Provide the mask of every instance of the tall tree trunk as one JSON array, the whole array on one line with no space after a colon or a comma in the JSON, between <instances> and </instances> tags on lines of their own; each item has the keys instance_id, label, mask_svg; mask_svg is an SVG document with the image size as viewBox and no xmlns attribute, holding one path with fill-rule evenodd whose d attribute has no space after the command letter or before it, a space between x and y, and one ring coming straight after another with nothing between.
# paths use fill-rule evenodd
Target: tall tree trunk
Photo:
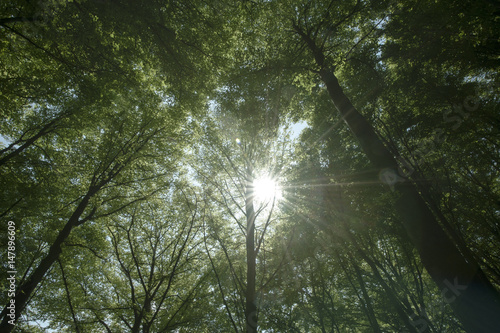
<instances>
[{"instance_id":1,"label":"tall tree trunk","mask_svg":"<svg viewBox=\"0 0 500 333\"><path fill-rule=\"evenodd\" d=\"M245 194L245 199L247 226L246 244L247 260L247 277L246 300L245 317L246 315L246 333L253 333L257 332L257 319L256 296L256 267L255 244L255 212L253 202L254 198L253 183L253 171L251 167L247 165L247 174Z\"/></svg>"},{"instance_id":2,"label":"tall tree trunk","mask_svg":"<svg viewBox=\"0 0 500 333\"><path fill-rule=\"evenodd\" d=\"M340 86L337 78L331 69L326 66L324 53L315 43L310 36L295 26L296 32L303 38L313 55L320 69L319 73L336 108L359 142L362 149L376 169L387 177L396 182L390 184L400 195L396 203L396 208L401 217L405 228L412 242L417 249L425 268L438 286L445 301L450 304L459 320L467 331L472 333L483 332L497 332L500 325L500 297L498 292L489 281L476 262L467 261L439 224L435 216L423 200L414 185L410 181L397 177L398 165L395 158L379 138L372 127L353 105Z\"/></svg>"},{"instance_id":3,"label":"tall tree trunk","mask_svg":"<svg viewBox=\"0 0 500 333\"><path fill-rule=\"evenodd\" d=\"M8 317L9 310L6 308L10 304L9 302L0 315L4 318L0 324L0 332L10 333L15 326L11 323L16 322L26 306L32 294L36 287L41 281L52 265L59 257L62 251L61 247L63 243L68 237L72 229L82 223L80 218L87 206L91 197L97 192L97 188L91 188L80 202L64 227L59 233L55 241L51 246L47 255L42 259L40 263L30 276L25 283L18 287L14 300L15 300L15 318Z\"/></svg>"}]
</instances>

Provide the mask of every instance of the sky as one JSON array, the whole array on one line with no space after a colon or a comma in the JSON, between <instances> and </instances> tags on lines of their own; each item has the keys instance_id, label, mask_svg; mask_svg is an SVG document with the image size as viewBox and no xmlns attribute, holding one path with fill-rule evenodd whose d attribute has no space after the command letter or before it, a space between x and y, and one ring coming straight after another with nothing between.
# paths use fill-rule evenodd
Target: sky
<instances>
[{"instance_id":1,"label":"sky","mask_svg":"<svg viewBox=\"0 0 500 333\"><path fill-rule=\"evenodd\" d=\"M302 130L308 127L307 122L302 120L292 125L291 128L292 136L291 134L292 139L296 139L301 134Z\"/></svg>"}]
</instances>

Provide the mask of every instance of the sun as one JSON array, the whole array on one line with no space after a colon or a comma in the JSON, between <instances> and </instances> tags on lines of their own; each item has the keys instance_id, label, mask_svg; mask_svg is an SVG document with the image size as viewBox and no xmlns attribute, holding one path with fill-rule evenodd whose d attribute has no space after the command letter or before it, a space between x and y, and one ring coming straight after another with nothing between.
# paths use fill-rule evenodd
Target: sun
<instances>
[{"instance_id":1,"label":"sun","mask_svg":"<svg viewBox=\"0 0 500 333\"><path fill-rule=\"evenodd\" d=\"M268 176L262 176L255 179L253 183L254 191L254 197L258 202L265 203L271 202L273 200L277 200L281 198L281 190L277 181L272 178Z\"/></svg>"}]
</instances>

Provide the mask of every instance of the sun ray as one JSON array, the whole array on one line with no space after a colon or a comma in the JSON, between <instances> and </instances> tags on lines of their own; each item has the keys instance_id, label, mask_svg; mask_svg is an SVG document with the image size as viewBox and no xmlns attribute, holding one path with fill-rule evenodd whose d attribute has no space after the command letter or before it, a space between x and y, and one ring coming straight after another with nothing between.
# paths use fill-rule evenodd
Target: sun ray
<instances>
[{"instance_id":1,"label":"sun ray","mask_svg":"<svg viewBox=\"0 0 500 333\"><path fill-rule=\"evenodd\" d=\"M272 178L268 176L260 176L254 180L253 185L253 191L255 200L259 202L264 204L277 199L281 198L281 190L279 185L277 181Z\"/></svg>"}]
</instances>

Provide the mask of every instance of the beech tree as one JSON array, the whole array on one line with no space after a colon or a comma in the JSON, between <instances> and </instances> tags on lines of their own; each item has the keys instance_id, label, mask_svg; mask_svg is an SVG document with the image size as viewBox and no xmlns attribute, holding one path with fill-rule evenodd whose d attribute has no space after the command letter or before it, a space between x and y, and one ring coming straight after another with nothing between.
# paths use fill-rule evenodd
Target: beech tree
<instances>
[{"instance_id":1,"label":"beech tree","mask_svg":"<svg viewBox=\"0 0 500 333\"><path fill-rule=\"evenodd\" d=\"M200 161L205 161L205 168L196 170L197 177L202 184L207 207L205 244L207 255L216 278L219 291L230 322L234 331L256 332L260 323L259 315L266 297L264 291L270 279L276 272L276 268L267 264L270 255L267 246L268 239L276 227L277 193L276 184L289 153L286 142L274 142L275 135L269 134L276 125L261 126L257 121L266 117L265 110L259 109L258 103L251 103L253 96L249 96L250 101L241 102L238 108L252 107L256 112L238 119L234 113L220 109L228 103L222 103L216 113L217 124L211 119L205 120L206 140L202 149L195 151L202 159L195 162L194 167L199 168ZM221 269L215 258L219 261L225 261L226 269L232 281L228 281L222 276ZM216 249L220 250L220 254L212 253ZM217 132L226 133L222 135ZM258 182L269 182L264 184Z\"/></svg>"},{"instance_id":2,"label":"beech tree","mask_svg":"<svg viewBox=\"0 0 500 333\"><path fill-rule=\"evenodd\" d=\"M114 118L121 113L113 107L112 112L107 115L101 111L101 124L93 128L88 128L81 134L74 137L74 143L78 142L78 147L52 147L53 151L47 155L47 164L52 168L46 171L53 181L63 171L65 183L59 180L56 184L62 187L59 194L50 201L58 202L60 214L47 216L51 226L41 226L40 231L47 233L43 242L49 242L49 248L36 255L42 260L34 257L29 266L25 267L25 279L21 280L16 297L16 317L19 317L35 289L42 281L45 275L60 256L63 245L73 229L86 223L94 223L100 218L114 214L131 203L143 200L162 188L162 179L168 171L168 164L163 164L164 171L160 173L158 169L144 163L144 156L153 156L165 151L170 143L165 137L163 142L157 140L160 132L176 126L174 122L170 122L163 118L163 124L151 114L129 112L131 105L123 104L122 108L121 123L116 123ZM3 324L6 330L12 328L4 308L3 317ZM151 105L132 105L140 110ZM161 158L165 162L169 161L173 156ZM40 223L33 221L32 228ZM17 215L17 219L22 221L21 215ZM63 216L68 216L65 223ZM62 190L66 186L67 191ZM126 187L127 192L123 193Z\"/></svg>"},{"instance_id":3,"label":"beech tree","mask_svg":"<svg viewBox=\"0 0 500 333\"><path fill-rule=\"evenodd\" d=\"M200 232L200 226L197 226L199 204L187 189L172 191L173 187L166 189L151 199L128 207L119 213L101 222L105 227L101 233L100 248L94 249L85 256L76 254L82 249L77 242L68 241L71 247L67 247L61 262L68 266L85 266L84 260L89 260L89 255L94 255L92 269L87 270L85 274L70 271L67 267L65 277L61 268L62 285L55 286L46 286L40 290L44 306L54 303L60 304L60 309L53 318L54 326L58 325L73 327L77 330L104 330L108 331L129 330L134 332L167 331L186 325L202 309L196 309L197 300L203 290L200 286L204 282L205 276L199 272L201 256L199 247L196 242ZM54 300L67 298L71 303L71 307ZM66 316L67 321L60 320Z\"/></svg>"},{"instance_id":4,"label":"beech tree","mask_svg":"<svg viewBox=\"0 0 500 333\"><path fill-rule=\"evenodd\" d=\"M314 59L318 74L325 86L333 103L359 142L361 148L382 178L401 195L395 203L410 238L416 247L427 270L443 293L451 288L461 288L462 293L456 292L458 300L450 303L466 329L472 331L490 331L499 324L495 323L500 306L499 295L479 266L477 262L468 261L464 254L460 252L457 246L448 236L440 225L438 220L422 198L414 184L410 180L397 176L398 164L395 157L384 144L373 128L355 107L344 93L334 72L336 63L328 58L325 51L328 46L324 39L318 41L317 37L324 21L329 21L329 10L319 11L319 22L311 25L310 16L315 14L307 4L296 19L292 19L293 28L303 41ZM336 24L335 29L359 14L364 6L359 2L346 8ZM329 55L335 57L335 53Z\"/></svg>"},{"instance_id":5,"label":"beech tree","mask_svg":"<svg viewBox=\"0 0 500 333\"><path fill-rule=\"evenodd\" d=\"M0 3L0 163L0 217L16 225L16 318L8 317L9 296L2 292L2 331L42 332L50 328L62 331L114 331L381 332L494 332L500 325L499 197L498 138L498 7L493 1L458 1L454 0L393 2L370 1L195 1L153 3L146 1L12 1ZM258 193L257 179L272 178L281 189L279 201ZM0 288L9 290L6 261L0 274ZM0 247L7 248L7 233L0 232ZM289 134L299 126L308 128L295 138Z\"/></svg>"}]
</instances>

